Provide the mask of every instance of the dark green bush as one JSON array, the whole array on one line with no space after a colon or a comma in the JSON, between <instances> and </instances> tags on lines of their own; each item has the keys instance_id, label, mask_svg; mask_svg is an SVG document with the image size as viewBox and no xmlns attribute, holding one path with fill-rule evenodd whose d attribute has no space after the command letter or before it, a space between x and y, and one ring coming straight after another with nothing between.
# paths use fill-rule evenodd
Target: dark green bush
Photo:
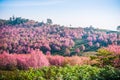
<instances>
[{"instance_id":1,"label":"dark green bush","mask_svg":"<svg viewBox=\"0 0 120 80\"><path fill-rule=\"evenodd\" d=\"M100 77L101 75L100 79L103 80L120 80L120 69L116 69L110 66L106 66L106 67L100 69Z\"/></svg>"}]
</instances>

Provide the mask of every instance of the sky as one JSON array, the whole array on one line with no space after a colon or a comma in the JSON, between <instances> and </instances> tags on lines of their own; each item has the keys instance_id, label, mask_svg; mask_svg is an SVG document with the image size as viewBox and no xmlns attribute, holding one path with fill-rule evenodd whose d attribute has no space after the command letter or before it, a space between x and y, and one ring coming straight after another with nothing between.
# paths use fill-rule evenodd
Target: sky
<instances>
[{"instance_id":1,"label":"sky","mask_svg":"<svg viewBox=\"0 0 120 80\"><path fill-rule=\"evenodd\" d=\"M120 26L120 0L0 0L0 19L10 19L8 18L14 15L16 17L20 17L30 19L37 21L42 21L46 22L47 17L48 18L52 19L52 20L54 24L58 24L66 26L68 26L72 25L72 27L89 27L91 24L93 27L105 29L116 30L116 28L119 24Z\"/></svg>"}]
</instances>

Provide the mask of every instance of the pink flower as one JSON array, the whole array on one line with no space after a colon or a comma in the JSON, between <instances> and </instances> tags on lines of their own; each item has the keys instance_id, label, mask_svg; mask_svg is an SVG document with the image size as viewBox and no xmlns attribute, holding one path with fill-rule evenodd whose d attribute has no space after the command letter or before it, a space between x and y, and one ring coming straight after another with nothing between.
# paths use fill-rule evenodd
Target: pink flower
<instances>
[{"instance_id":1,"label":"pink flower","mask_svg":"<svg viewBox=\"0 0 120 80\"><path fill-rule=\"evenodd\" d=\"M98 47L100 47L100 44L97 42L95 46Z\"/></svg>"},{"instance_id":2,"label":"pink flower","mask_svg":"<svg viewBox=\"0 0 120 80\"><path fill-rule=\"evenodd\" d=\"M92 41L93 40L92 37L88 36L90 37L87 37L88 42L89 41Z\"/></svg>"},{"instance_id":3,"label":"pink flower","mask_svg":"<svg viewBox=\"0 0 120 80\"><path fill-rule=\"evenodd\" d=\"M79 53L80 51L79 47L78 49L77 47L75 50L76 53Z\"/></svg>"},{"instance_id":4,"label":"pink flower","mask_svg":"<svg viewBox=\"0 0 120 80\"><path fill-rule=\"evenodd\" d=\"M93 46L93 43L92 42L88 42L89 47L90 46Z\"/></svg>"},{"instance_id":5,"label":"pink flower","mask_svg":"<svg viewBox=\"0 0 120 80\"><path fill-rule=\"evenodd\" d=\"M51 54L50 50L49 52L48 50L46 53L47 56L50 56Z\"/></svg>"}]
</instances>

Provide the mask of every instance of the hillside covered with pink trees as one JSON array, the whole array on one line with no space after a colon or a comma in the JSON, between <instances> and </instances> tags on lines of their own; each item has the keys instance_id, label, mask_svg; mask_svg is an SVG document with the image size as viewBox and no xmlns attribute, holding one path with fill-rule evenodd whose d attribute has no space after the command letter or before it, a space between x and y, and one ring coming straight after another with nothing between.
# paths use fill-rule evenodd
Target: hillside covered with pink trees
<instances>
[{"instance_id":1,"label":"hillside covered with pink trees","mask_svg":"<svg viewBox=\"0 0 120 80\"><path fill-rule=\"evenodd\" d=\"M120 32L118 31L114 31L101 29L97 29L91 26L86 28L78 27L77 28L58 25L57 24L53 24L51 19L47 19L47 22L37 22L33 20L30 20L19 17L10 17L10 19L8 20L0 20L0 80L120 80Z\"/></svg>"},{"instance_id":2,"label":"hillside covered with pink trees","mask_svg":"<svg viewBox=\"0 0 120 80\"><path fill-rule=\"evenodd\" d=\"M26 54L31 52L31 50L39 49L41 51L45 54L49 53L50 54L57 54L66 56L75 55L81 55L81 53L91 51L95 51L101 47L105 47L112 44L117 45L119 45L120 44L119 40L120 40L118 32L106 30L98 29L93 28L92 26L84 28L78 27L79 28L74 28L62 26L56 24L52 24L52 20L50 18L46 23L42 22L35 22L35 21L22 18L18 17L17 18L13 17L11 17L10 20L1 20L0 23L0 53L4 52L5 51L9 53Z\"/></svg>"}]
</instances>

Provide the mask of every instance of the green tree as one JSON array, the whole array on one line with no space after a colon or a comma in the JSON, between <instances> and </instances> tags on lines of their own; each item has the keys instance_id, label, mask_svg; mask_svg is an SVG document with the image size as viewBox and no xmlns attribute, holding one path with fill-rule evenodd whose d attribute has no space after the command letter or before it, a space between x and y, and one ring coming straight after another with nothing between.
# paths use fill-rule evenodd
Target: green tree
<instances>
[{"instance_id":1,"label":"green tree","mask_svg":"<svg viewBox=\"0 0 120 80\"><path fill-rule=\"evenodd\" d=\"M117 30L120 31L120 24L118 27L117 25Z\"/></svg>"},{"instance_id":2,"label":"green tree","mask_svg":"<svg viewBox=\"0 0 120 80\"><path fill-rule=\"evenodd\" d=\"M47 24L52 24L52 22L53 24L52 19L47 19Z\"/></svg>"}]
</instances>

